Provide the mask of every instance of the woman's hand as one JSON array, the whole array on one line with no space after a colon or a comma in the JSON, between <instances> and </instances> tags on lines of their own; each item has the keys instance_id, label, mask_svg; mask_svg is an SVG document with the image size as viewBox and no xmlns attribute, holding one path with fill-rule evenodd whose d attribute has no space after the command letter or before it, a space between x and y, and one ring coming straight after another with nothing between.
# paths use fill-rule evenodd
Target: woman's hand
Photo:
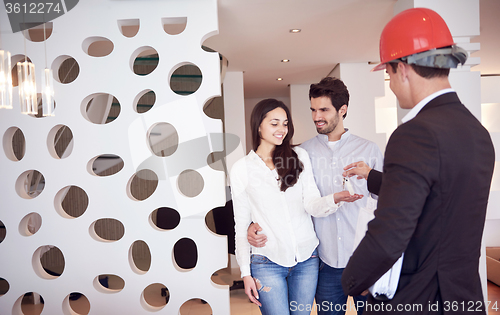
<instances>
[{"instance_id":1,"label":"woman's hand","mask_svg":"<svg viewBox=\"0 0 500 315\"><path fill-rule=\"evenodd\" d=\"M255 281L252 276L245 276L243 278L245 290L245 292L249 298L251 302L252 302L260 307L261 306L262 306L260 302L258 300L259 298L257 289Z\"/></svg>"},{"instance_id":2,"label":"woman's hand","mask_svg":"<svg viewBox=\"0 0 500 315\"><path fill-rule=\"evenodd\" d=\"M332 196L334 196L334 201L337 205L340 202L353 202L363 198L363 195L358 194L350 195L349 191L342 191L337 193L336 193Z\"/></svg>"}]
</instances>

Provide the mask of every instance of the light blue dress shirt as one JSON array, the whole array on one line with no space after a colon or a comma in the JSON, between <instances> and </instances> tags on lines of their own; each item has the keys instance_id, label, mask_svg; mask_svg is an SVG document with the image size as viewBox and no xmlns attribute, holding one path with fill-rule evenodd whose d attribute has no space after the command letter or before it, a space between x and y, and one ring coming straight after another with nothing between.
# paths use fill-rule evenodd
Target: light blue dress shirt
<instances>
[{"instance_id":1,"label":"light blue dress shirt","mask_svg":"<svg viewBox=\"0 0 500 315\"><path fill-rule=\"evenodd\" d=\"M367 223L374 217L373 213L376 208L376 195L372 195L368 192L366 179L357 179L354 175L350 180L356 194L363 194L363 198L352 203L343 203L336 212L326 217L313 218L315 230L319 240L319 253L321 260L333 268L345 268L349 259L356 247L364 236L367 228ZM332 150L328 144L328 136L321 134L299 145L308 152L310 157L315 181L322 196L346 190L343 186L343 168L349 164L362 160L375 170L382 171L383 163L383 156L377 145L370 141L351 134L347 128Z\"/></svg>"}]
</instances>

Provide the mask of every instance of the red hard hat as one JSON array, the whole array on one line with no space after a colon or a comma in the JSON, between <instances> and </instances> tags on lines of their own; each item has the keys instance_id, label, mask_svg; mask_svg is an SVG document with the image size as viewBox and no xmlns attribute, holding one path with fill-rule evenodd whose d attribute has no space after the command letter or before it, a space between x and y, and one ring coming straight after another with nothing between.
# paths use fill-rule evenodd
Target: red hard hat
<instances>
[{"instance_id":1,"label":"red hard hat","mask_svg":"<svg viewBox=\"0 0 500 315\"><path fill-rule=\"evenodd\" d=\"M392 18L385 27L382 32L380 40L380 55L381 63L371 70L374 71L385 69L385 63L399 58L434 49L454 45L452 36L445 22L441 16L433 10L425 8L413 8L401 12Z\"/></svg>"}]
</instances>

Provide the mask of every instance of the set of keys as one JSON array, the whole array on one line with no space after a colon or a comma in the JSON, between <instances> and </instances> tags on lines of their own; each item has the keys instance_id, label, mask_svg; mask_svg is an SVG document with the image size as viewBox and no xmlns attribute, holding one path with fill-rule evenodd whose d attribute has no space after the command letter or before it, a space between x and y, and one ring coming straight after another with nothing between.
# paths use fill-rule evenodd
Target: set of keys
<instances>
[{"instance_id":1,"label":"set of keys","mask_svg":"<svg viewBox=\"0 0 500 315\"><path fill-rule=\"evenodd\" d=\"M354 191L353 187L351 183L347 177L344 177L343 180L343 190L348 190L350 194L350 195L354 195Z\"/></svg>"}]
</instances>

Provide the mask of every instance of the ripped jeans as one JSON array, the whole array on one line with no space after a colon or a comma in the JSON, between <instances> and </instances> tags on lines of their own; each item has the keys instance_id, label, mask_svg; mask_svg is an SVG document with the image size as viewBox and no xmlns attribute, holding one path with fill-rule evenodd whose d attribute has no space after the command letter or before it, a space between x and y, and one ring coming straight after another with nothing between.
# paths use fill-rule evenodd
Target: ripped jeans
<instances>
[{"instance_id":1,"label":"ripped jeans","mask_svg":"<svg viewBox=\"0 0 500 315\"><path fill-rule=\"evenodd\" d=\"M310 258L292 267L283 267L273 262L264 256L255 254L251 256L251 273L256 282L257 287L259 294L259 300L263 306L260 308L262 315L310 314L314 306L314 298L317 285L319 265L319 259L316 249Z\"/></svg>"}]
</instances>

